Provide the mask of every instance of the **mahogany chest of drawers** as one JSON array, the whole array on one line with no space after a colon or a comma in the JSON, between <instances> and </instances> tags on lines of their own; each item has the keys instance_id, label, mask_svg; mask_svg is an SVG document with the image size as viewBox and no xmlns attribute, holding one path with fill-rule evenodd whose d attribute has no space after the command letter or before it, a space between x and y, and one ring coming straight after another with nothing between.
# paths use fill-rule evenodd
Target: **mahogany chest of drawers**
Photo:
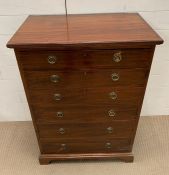
<instances>
[{"instance_id":1,"label":"mahogany chest of drawers","mask_svg":"<svg viewBox=\"0 0 169 175\"><path fill-rule=\"evenodd\" d=\"M27 19L7 44L7 47L14 48L32 117L33 122L37 137L41 154L39 159L41 164L47 164L55 160L92 159L119 159L128 162L133 162L132 148L136 131L148 77L150 69L154 51L156 45L164 42L141 17L135 13L120 13L118 14L73 15L57 15L29 16Z\"/></svg>"}]
</instances>

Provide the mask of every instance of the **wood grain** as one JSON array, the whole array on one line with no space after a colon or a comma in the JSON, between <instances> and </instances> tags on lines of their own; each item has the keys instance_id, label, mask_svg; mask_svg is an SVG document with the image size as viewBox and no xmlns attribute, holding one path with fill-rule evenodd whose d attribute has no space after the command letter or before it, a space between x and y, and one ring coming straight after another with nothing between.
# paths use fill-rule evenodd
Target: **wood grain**
<instances>
[{"instance_id":1,"label":"wood grain","mask_svg":"<svg viewBox=\"0 0 169 175\"><path fill-rule=\"evenodd\" d=\"M126 162L133 162L134 158L133 154L130 152L121 153L117 152L119 153L93 153L83 154L85 153L79 154L41 154L39 158L39 161L41 165L46 165L54 161L58 161L63 160L61 161L72 160L104 160L120 160Z\"/></svg>"},{"instance_id":2,"label":"wood grain","mask_svg":"<svg viewBox=\"0 0 169 175\"><path fill-rule=\"evenodd\" d=\"M117 107L111 105L101 106L91 106L87 105L86 107L83 103L83 105L79 105L75 104L77 105L66 105L53 107L49 106L45 107L33 107L33 109L35 116L36 123L56 123L60 124L69 123L95 123L96 121L101 123L104 122L109 122L121 120L127 120L138 119L137 108L130 108L126 109ZM115 116L109 116L109 110L113 110L115 114ZM57 116L57 112L61 112L63 113L63 117L59 117Z\"/></svg>"},{"instance_id":3,"label":"wood grain","mask_svg":"<svg viewBox=\"0 0 169 175\"><path fill-rule=\"evenodd\" d=\"M101 139L101 141L100 142L96 141L78 140L75 142L66 140L62 141L58 140L57 141L49 139L48 140L42 139L41 140L42 145L43 148L42 153L45 154L45 153L50 154L58 154L79 153L97 153L102 152L106 153L117 152L122 152L131 151L130 139L119 138L113 139L108 139L104 138L106 139ZM107 148L106 145L106 143L111 143L111 148ZM61 145L63 144L67 145L64 147Z\"/></svg>"},{"instance_id":4,"label":"wood grain","mask_svg":"<svg viewBox=\"0 0 169 175\"><path fill-rule=\"evenodd\" d=\"M125 49L119 48L121 49L107 50L81 50L71 51L63 50L65 51L48 50L36 49L24 51L18 51L20 61L24 70L57 70L63 70L63 69L68 71L73 69L74 70L85 70L97 68L97 69L128 68L149 68L150 65L152 60L152 56L154 48L150 47L149 49ZM122 58L121 62L117 62L119 63L113 61L113 54L119 52L120 50L122 57ZM51 55L56 56L57 60L55 64L49 64L48 61L48 56L50 56Z\"/></svg>"},{"instance_id":5,"label":"wood grain","mask_svg":"<svg viewBox=\"0 0 169 175\"><path fill-rule=\"evenodd\" d=\"M44 106L53 106L72 105L76 104L93 105L100 105L100 106L104 105L108 105L119 106L127 108L136 107L140 104L140 99L144 90L144 88L140 87L133 87L131 92L131 87L125 88L127 87L102 87L100 88L85 88L87 89L74 88L76 89L70 88L55 90L56 89L51 90L45 89L47 90L31 90L30 93L31 100L30 102L32 105L41 107ZM117 99L113 100L110 94L111 92L115 92L117 95ZM54 94L58 94L62 95L60 100L55 100L54 98Z\"/></svg>"},{"instance_id":6,"label":"wood grain","mask_svg":"<svg viewBox=\"0 0 169 175\"><path fill-rule=\"evenodd\" d=\"M68 84L73 88L84 88L82 89L89 88L105 87L128 86L143 86L145 83L146 78L148 74L148 69L129 69L121 70L117 69L114 69L110 70L102 70L76 71L25 71L25 76L27 77L28 87L32 90L43 90L47 89L50 91L56 90L57 92L60 88L64 89L68 88L67 84ZM52 82L51 79L52 76L58 76L57 81L59 82ZM118 81L113 80L113 79L112 75L120 77Z\"/></svg>"},{"instance_id":7,"label":"wood grain","mask_svg":"<svg viewBox=\"0 0 169 175\"><path fill-rule=\"evenodd\" d=\"M9 42L8 41L7 47L14 48L21 48L44 47L62 47L66 47L80 45L81 47L87 45L92 47L96 45L99 46L100 44L104 47L110 47L122 45L136 45L155 44L161 44L163 41L152 29L138 14L134 13L115 13L113 14L104 14L82 15L55 15L33 16L29 16L23 25L19 29Z\"/></svg>"},{"instance_id":8,"label":"wood grain","mask_svg":"<svg viewBox=\"0 0 169 175\"><path fill-rule=\"evenodd\" d=\"M134 127L135 121L136 120L132 120L128 121L115 121L99 123L96 120L95 124L91 123L82 123L76 124L72 123L56 124L39 124L37 125L38 127L40 138L48 138L46 139L52 138L56 138L57 140L62 139L63 141L66 140L72 140L76 138L76 139L85 138L85 140L88 140L90 138L94 138L98 140L101 140L101 138L120 138L118 137L125 138L129 138ZM112 128L112 132L110 134L107 129L108 128L110 127ZM60 133L60 128L62 128L64 129L64 133Z\"/></svg>"}]
</instances>

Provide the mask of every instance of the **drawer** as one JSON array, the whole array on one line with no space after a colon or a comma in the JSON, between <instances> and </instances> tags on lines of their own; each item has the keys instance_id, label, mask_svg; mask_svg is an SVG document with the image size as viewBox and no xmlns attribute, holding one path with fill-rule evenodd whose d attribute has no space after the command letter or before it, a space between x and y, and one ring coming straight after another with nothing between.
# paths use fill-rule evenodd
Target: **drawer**
<instances>
[{"instance_id":1,"label":"drawer","mask_svg":"<svg viewBox=\"0 0 169 175\"><path fill-rule=\"evenodd\" d=\"M89 88L79 89L81 88L73 89L69 89L49 90L32 90L29 95L31 98L30 100L31 104L37 107L44 106L53 106L55 107L65 105L75 105L79 104L88 105L108 105L119 106L122 108L137 107L140 103L142 95L144 91L144 88L140 87L126 88L128 87L113 87L115 88L108 87L105 87L101 88L95 88L87 89Z\"/></svg>"},{"instance_id":2,"label":"drawer","mask_svg":"<svg viewBox=\"0 0 169 175\"><path fill-rule=\"evenodd\" d=\"M138 119L137 109L124 109L111 106L92 106L68 105L69 106L64 105L61 107L42 107L32 108L34 113L35 119L37 123L60 123L58 124L65 123L86 123L91 122L89 123L102 122L108 122L120 120L127 120Z\"/></svg>"},{"instance_id":3,"label":"drawer","mask_svg":"<svg viewBox=\"0 0 169 175\"><path fill-rule=\"evenodd\" d=\"M79 50L71 51L58 51L42 50L22 51L18 52L18 59L21 64L23 69L32 70L37 69L35 70L46 69L77 69L100 68L142 68L149 67L151 62L153 53L153 49L119 49L117 50L83 50L77 51Z\"/></svg>"},{"instance_id":4,"label":"drawer","mask_svg":"<svg viewBox=\"0 0 169 175\"><path fill-rule=\"evenodd\" d=\"M107 87L124 86L122 85L129 86L133 86L131 85L138 86L144 86L144 85L146 82L149 71L148 69L113 69L111 70L92 70L86 71L85 82L85 86L89 88L92 87Z\"/></svg>"},{"instance_id":5,"label":"drawer","mask_svg":"<svg viewBox=\"0 0 169 175\"><path fill-rule=\"evenodd\" d=\"M48 70L50 71L24 71L24 75L26 78L27 84L29 89L49 89L47 90L62 88L69 88L71 85L71 88L75 88L84 87L84 72L76 71L54 71Z\"/></svg>"},{"instance_id":6,"label":"drawer","mask_svg":"<svg viewBox=\"0 0 169 175\"><path fill-rule=\"evenodd\" d=\"M99 70L77 71L50 71L52 70L46 71L24 71L24 74L26 78L28 87L31 89L50 89L67 88L79 88L79 87L83 88L100 87L105 87L103 86L110 87L126 85L133 86L131 85L138 86L143 86L147 80L148 72L150 72L146 69L113 69L111 70Z\"/></svg>"},{"instance_id":7,"label":"drawer","mask_svg":"<svg viewBox=\"0 0 169 175\"><path fill-rule=\"evenodd\" d=\"M116 121L100 123L82 123L74 124L76 123L69 124L71 123L55 124L38 124L37 127L38 125L39 134L40 138L50 138L65 139L69 140L75 138L73 139L83 138L87 140L88 140L89 137L95 137L95 140L97 137L100 141L101 138L113 138L120 137L127 138L131 136L134 129L135 120L130 120L132 121Z\"/></svg>"},{"instance_id":8,"label":"drawer","mask_svg":"<svg viewBox=\"0 0 169 175\"><path fill-rule=\"evenodd\" d=\"M131 151L131 143L130 139L123 139L119 138L119 139L104 140L99 142L95 142L83 141L82 140L74 142L68 142L65 138L65 140L61 142L62 141L47 139L41 139L40 141L42 153L47 154L57 154L72 153L70 154L77 153L100 153L127 152Z\"/></svg>"}]
</instances>

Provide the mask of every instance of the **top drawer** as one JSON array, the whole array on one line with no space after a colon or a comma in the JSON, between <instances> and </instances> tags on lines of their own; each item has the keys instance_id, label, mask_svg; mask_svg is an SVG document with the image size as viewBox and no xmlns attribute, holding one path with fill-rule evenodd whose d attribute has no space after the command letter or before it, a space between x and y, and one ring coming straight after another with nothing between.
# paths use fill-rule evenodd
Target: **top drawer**
<instances>
[{"instance_id":1,"label":"top drawer","mask_svg":"<svg viewBox=\"0 0 169 175\"><path fill-rule=\"evenodd\" d=\"M153 53L153 49L120 49L118 50L94 50L72 51L53 51L45 50L41 51L37 50L29 51L23 51L18 53L18 59L24 69L30 70L55 69L80 69L103 68L142 68L149 67L151 63Z\"/></svg>"}]
</instances>

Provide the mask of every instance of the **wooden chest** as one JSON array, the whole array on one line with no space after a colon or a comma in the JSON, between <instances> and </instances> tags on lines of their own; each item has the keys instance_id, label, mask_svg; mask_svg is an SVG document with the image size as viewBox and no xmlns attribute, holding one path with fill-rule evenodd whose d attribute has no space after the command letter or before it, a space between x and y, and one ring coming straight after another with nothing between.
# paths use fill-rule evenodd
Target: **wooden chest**
<instances>
[{"instance_id":1,"label":"wooden chest","mask_svg":"<svg viewBox=\"0 0 169 175\"><path fill-rule=\"evenodd\" d=\"M91 159L119 159L128 162L133 162L132 148L139 118L147 81L156 44L160 44L164 42L141 17L135 13L123 13L120 14L71 15L29 16L23 24L8 43L6 47L14 48L29 105L38 141L41 154L39 159L41 164L47 164L54 160Z\"/></svg>"}]
</instances>

